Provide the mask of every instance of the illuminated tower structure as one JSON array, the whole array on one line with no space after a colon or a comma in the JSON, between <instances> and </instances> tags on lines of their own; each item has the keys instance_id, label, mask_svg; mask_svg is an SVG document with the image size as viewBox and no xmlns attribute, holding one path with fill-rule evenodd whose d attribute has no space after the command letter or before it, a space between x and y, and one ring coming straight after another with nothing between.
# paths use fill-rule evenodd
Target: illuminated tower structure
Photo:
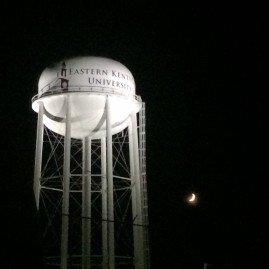
<instances>
[{"instance_id":1,"label":"illuminated tower structure","mask_svg":"<svg viewBox=\"0 0 269 269\"><path fill-rule=\"evenodd\" d=\"M38 85L38 94L32 98L32 108L38 115L35 159L34 182L34 192L42 230L42 237L46 264L52 268L123 268L149 269L148 223L147 185L146 180L145 119L145 104L135 92L135 83L131 72L119 62L110 59L98 57L76 57L64 61L44 70L40 77Z\"/></svg>"}]
</instances>

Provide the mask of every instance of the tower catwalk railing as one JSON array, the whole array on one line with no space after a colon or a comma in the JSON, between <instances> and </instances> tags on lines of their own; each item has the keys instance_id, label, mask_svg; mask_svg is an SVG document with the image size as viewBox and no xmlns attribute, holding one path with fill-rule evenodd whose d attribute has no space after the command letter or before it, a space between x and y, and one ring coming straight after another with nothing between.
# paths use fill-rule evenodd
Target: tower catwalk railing
<instances>
[{"instance_id":1,"label":"tower catwalk railing","mask_svg":"<svg viewBox=\"0 0 269 269\"><path fill-rule=\"evenodd\" d=\"M138 128L139 136L139 153L140 165L141 187L141 193L142 205L143 227L143 245L145 261L144 262L144 268L150 268L150 260L149 245L148 224L149 224L148 219L148 204L147 189L146 168L146 121L145 108L145 104L146 103L142 102L142 107L139 113L139 124Z\"/></svg>"},{"instance_id":2,"label":"tower catwalk railing","mask_svg":"<svg viewBox=\"0 0 269 269\"><path fill-rule=\"evenodd\" d=\"M124 91L120 92L111 87L93 86L75 86L77 85L70 86L66 89L63 89L60 85L56 85L57 82L53 81L41 89L39 93L34 96L33 97L31 101L33 102L38 99L42 97L58 94L62 94L68 92L70 93L75 92L86 92L100 94L112 94L116 96L126 97L125 96ZM133 95L129 97L131 97L140 102L142 101L141 97L138 95Z\"/></svg>"}]
</instances>

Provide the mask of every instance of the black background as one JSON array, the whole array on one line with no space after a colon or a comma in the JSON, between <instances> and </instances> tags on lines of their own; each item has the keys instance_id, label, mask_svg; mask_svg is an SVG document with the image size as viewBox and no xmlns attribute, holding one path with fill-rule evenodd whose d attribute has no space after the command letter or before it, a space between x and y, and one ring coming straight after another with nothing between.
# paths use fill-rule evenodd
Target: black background
<instances>
[{"instance_id":1,"label":"black background","mask_svg":"<svg viewBox=\"0 0 269 269\"><path fill-rule=\"evenodd\" d=\"M42 268L42 249L38 232L38 225L32 188L35 141L36 115L31 109L31 97L36 94L38 78L43 69L50 64L63 58L81 55L92 55L108 57L120 61L130 69L135 78L138 92L147 103L147 155L151 258L152 268L203 268L203 261L212 264L211 268L269 268L269 264L266 258L268 250L268 185L266 176L267 164L265 125L266 89L265 53L264 42L267 34L265 24L266 13L259 5L180 6L168 1L162 5L149 2L140 3L116 2L90 2L86 5L77 1L62 3L56 1L22 6L11 3L1 10L1 105L0 109L1 125L1 205L1 243L0 268ZM199 195L199 203L195 207L187 205L184 200L185 195L193 191Z\"/></svg>"}]
</instances>

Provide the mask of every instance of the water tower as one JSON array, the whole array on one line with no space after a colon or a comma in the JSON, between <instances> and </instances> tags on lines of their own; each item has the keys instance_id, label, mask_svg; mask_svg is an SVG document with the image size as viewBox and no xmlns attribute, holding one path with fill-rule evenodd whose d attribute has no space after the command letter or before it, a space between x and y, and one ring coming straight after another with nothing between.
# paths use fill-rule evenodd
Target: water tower
<instances>
[{"instance_id":1,"label":"water tower","mask_svg":"<svg viewBox=\"0 0 269 269\"><path fill-rule=\"evenodd\" d=\"M38 85L38 94L32 98L32 108L38 114L35 159L34 182L34 191L37 207L39 212L44 250L44 258L49 268L110 268L149 268L148 229L148 213L147 202L145 140L145 105L135 91L135 84L132 74L125 66L118 62L110 59L99 57L78 57L64 60L44 70L40 77Z\"/></svg>"}]
</instances>

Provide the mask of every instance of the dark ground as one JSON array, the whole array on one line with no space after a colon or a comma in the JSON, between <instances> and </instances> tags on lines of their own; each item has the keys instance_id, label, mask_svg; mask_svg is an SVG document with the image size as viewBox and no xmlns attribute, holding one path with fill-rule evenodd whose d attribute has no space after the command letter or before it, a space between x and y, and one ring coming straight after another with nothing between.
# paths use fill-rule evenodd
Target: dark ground
<instances>
[{"instance_id":1,"label":"dark ground","mask_svg":"<svg viewBox=\"0 0 269 269\"><path fill-rule=\"evenodd\" d=\"M122 62L132 71L136 81L138 92L147 103L147 154L151 254L152 268L203 268L203 262L211 263L213 268L269 268L268 256L268 200L269 186L266 175L267 163L265 126L266 80L264 43L267 33L265 25L266 14L263 7L256 6L179 7L167 2L163 6L149 3L140 4L119 2L83 5L78 1L69 4L56 2L22 7L16 5L7 7L2 2L1 19L1 108L1 205L1 245L0 268L42 268L42 248L38 234L37 218L32 190L33 166L35 142L36 115L31 110L30 99L36 92L38 76L46 66L65 57L81 55L93 55L109 57ZM199 195L199 205L195 207L186 205L182 198L190 191L196 191Z\"/></svg>"}]
</instances>

